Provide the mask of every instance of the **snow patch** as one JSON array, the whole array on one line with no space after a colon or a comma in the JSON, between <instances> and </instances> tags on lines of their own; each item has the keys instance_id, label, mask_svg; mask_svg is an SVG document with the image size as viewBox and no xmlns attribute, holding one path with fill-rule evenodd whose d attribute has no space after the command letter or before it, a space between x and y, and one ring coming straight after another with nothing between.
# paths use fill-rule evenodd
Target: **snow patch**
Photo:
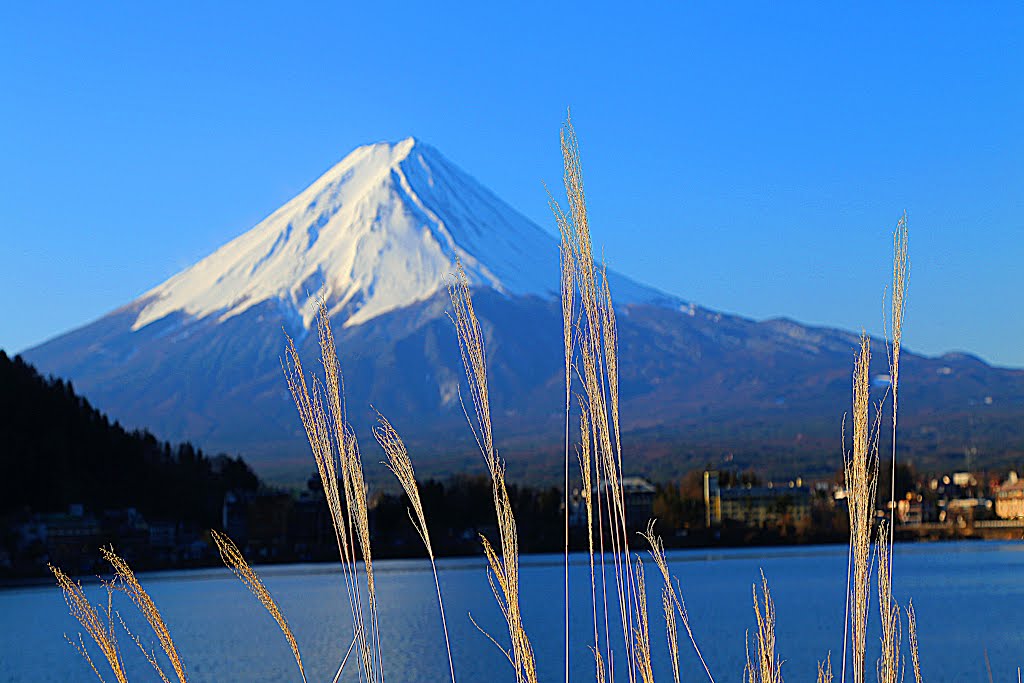
<instances>
[{"instance_id":1,"label":"snow patch","mask_svg":"<svg viewBox=\"0 0 1024 683\"><path fill-rule=\"evenodd\" d=\"M332 315L341 313L344 326L358 325L390 311L428 299L448 284L457 257L462 263L472 286L490 288L506 295L534 295L550 299L558 297L558 244L554 237L524 217L430 147L411 138L395 144L381 143L360 147L258 225L142 296L147 299L131 329L138 330L177 311L197 320L214 314L221 322L265 301L274 301L304 328L312 325L318 296L323 296ZM611 273L613 295L618 303L663 302L671 298Z\"/></svg>"}]
</instances>

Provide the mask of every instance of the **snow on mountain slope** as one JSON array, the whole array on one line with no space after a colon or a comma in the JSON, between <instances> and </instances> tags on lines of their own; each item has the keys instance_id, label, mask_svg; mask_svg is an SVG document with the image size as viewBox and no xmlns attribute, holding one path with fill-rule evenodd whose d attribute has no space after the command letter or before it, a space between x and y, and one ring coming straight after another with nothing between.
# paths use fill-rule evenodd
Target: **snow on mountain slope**
<instances>
[{"instance_id":1,"label":"snow on mountain slope","mask_svg":"<svg viewBox=\"0 0 1024 683\"><path fill-rule=\"evenodd\" d=\"M488 369L493 418L507 454L518 454L523 472L558 479L564 430L563 339L557 241L426 145L411 140L361 147L254 228L140 298L24 353L43 372L68 379L97 407L130 428L147 428L166 439L191 441L213 452L243 453L248 460L298 481L309 471L308 443L281 375L282 328L294 337L304 358L318 357L317 334L306 334L317 293L327 298L345 377L351 424L362 439L372 441L373 406L381 407L435 473L461 472L475 450L458 397L462 366L455 330L444 314L450 305L444 290L458 255L477 289L473 296L488 342ZM622 417L639 464L661 462L674 473L713 462L725 452L737 462L760 463L767 453L806 473L799 461L829 473L835 465L822 459L832 446L840 409L849 402L849 368L859 336L839 330L811 328L786 319L758 321L696 307L610 272L618 316ZM909 435L904 445L930 469L946 468L939 459L969 443L1003 463L1018 460L1024 400L1024 371L997 370L969 357L927 358L905 355ZM885 351L879 344L875 355L884 373Z\"/></svg>"},{"instance_id":2,"label":"snow on mountain slope","mask_svg":"<svg viewBox=\"0 0 1024 683\"><path fill-rule=\"evenodd\" d=\"M276 302L289 318L299 318L306 328L311 324L317 295L326 297L332 318L347 326L358 325L390 311L425 300L445 286L459 257L473 286L486 286L506 295L557 296L557 244L554 238L501 200L429 146L410 138L395 144L381 143L360 147L257 226L142 296L144 305L132 327L135 331L176 311L201 319L215 314L221 322L265 301ZM618 302L678 302L668 296L613 275L612 285Z\"/></svg>"}]
</instances>

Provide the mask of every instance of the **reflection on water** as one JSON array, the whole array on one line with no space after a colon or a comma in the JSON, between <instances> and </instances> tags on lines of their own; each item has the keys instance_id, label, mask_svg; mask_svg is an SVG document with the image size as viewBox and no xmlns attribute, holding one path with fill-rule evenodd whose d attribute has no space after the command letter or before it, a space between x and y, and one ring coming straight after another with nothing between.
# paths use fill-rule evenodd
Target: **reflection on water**
<instances>
[{"instance_id":1,"label":"reflection on water","mask_svg":"<svg viewBox=\"0 0 1024 683\"><path fill-rule=\"evenodd\" d=\"M751 587L762 569L769 580L778 611L777 638L787 680L813 680L816 662L831 650L834 664L841 660L846 547L806 548L678 551L669 554L671 568L681 581L695 635L718 682L740 680L744 657L744 633L752 628ZM1024 543L908 544L897 548L895 570L896 594L902 604L912 596L917 611L923 670L927 681L988 681L985 665L986 650L996 680L1016 680L1017 666L1024 663ZM298 681L288 646L274 622L227 569L152 573L141 577L162 611L193 681ZM392 681L444 681L449 673L429 564L418 561L385 561L376 563L385 676ZM93 675L63 638L78 631L56 587L0 591L0 682L87 681ZM289 565L259 570L290 622L301 647L309 681L330 681L351 641L351 619L339 571L328 565ZM464 681L513 679L507 660L469 621L468 614L502 643L503 622L487 583L482 558L439 561L457 677ZM561 556L536 556L522 559L522 600L526 626L535 648L542 681L564 679L563 573ZM592 633L587 556L573 556L571 570L573 680L593 680L588 644ZM660 606L660 585L653 564L647 569L655 670L661 680L670 680ZM121 640L134 681L155 680L155 674L141 658L130 654L127 636ZM705 677L691 649L680 643L684 680L698 681ZM357 680L353 659L342 680ZM123 604L129 623L140 627L137 616ZM869 634L869 644L878 644L877 634ZM103 591L92 588L89 593L99 599ZM614 619L609 625L613 635L619 627Z\"/></svg>"}]
</instances>

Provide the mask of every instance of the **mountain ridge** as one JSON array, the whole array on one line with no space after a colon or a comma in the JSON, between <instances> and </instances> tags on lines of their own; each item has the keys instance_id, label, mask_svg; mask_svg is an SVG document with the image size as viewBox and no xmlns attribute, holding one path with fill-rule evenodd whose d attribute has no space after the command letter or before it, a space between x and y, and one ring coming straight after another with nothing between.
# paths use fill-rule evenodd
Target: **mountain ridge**
<instances>
[{"instance_id":1,"label":"mountain ridge","mask_svg":"<svg viewBox=\"0 0 1024 683\"><path fill-rule=\"evenodd\" d=\"M359 147L257 225L138 298L146 302L132 328L134 332L178 310L198 318L216 314L223 320L266 300L277 300L284 311L294 314L308 329L316 309L316 297L323 296L333 317L341 315L343 326L359 324L380 314L422 300L443 289L458 257L471 284L513 295L558 296L556 240L443 157L432 147L411 137L396 143L378 143ZM624 280L618 283L626 299L673 299L659 292ZM401 270L402 278L390 277Z\"/></svg>"},{"instance_id":2,"label":"mountain ridge","mask_svg":"<svg viewBox=\"0 0 1024 683\"><path fill-rule=\"evenodd\" d=\"M462 368L445 289L457 255L467 269L486 337L496 433L507 447L511 468L551 469L540 454L552 452L564 432L563 360L557 241L425 143L409 139L360 147L265 219L203 259L110 314L25 352L26 358L45 371L71 378L98 406L125 422L215 449L243 453L265 471L293 462L308 465L307 444L280 373L283 330L297 339L302 356L311 360L320 353L310 329L317 295L325 297L347 381L353 424L365 443L371 440L372 402L426 458L425 472L466 463L474 450L457 397ZM761 321L710 310L609 272L610 287L618 310L623 423L633 448L663 453L667 463L710 462L743 449L752 458L766 449L818 466L837 439L842 412L849 403L850 369L859 334L779 318ZM959 355L934 359L907 353L900 415L912 432L905 441L924 457L981 447L996 461L1024 455L1024 371L998 369ZM641 455L638 468L656 456Z\"/></svg>"}]
</instances>

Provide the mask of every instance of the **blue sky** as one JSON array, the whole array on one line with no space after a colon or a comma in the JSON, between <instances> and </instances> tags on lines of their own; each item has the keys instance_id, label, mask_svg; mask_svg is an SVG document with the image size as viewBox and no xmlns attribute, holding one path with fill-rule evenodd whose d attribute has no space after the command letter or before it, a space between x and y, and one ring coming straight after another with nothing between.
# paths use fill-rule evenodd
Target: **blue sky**
<instances>
[{"instance_id":1,"label":"blue sky","mask_svg":"<svg viewBox=\"0 0 1024 683\"><path fill-rule=\"evenodd\" d=\"M904 208L910 215L912 270L905 344L922 353L968 350L996 364L1024 367L1023 261L1024 244L1024 10L1008 3L833 6L681 3L671 8L559 3L394 4L337 2L302 8L256 4L24 4L4 8L0 32L0 347L15 352L94 319L145 291L255 224L358 145L414 135L430 143L524 213L553 231L541 182L560 187L559 126L569 104L581 139L594 236L612 266L645 282L709 307L759 318L785 316L809 323L880 332L893 226Z\"/></svg>"}]
</instances>

